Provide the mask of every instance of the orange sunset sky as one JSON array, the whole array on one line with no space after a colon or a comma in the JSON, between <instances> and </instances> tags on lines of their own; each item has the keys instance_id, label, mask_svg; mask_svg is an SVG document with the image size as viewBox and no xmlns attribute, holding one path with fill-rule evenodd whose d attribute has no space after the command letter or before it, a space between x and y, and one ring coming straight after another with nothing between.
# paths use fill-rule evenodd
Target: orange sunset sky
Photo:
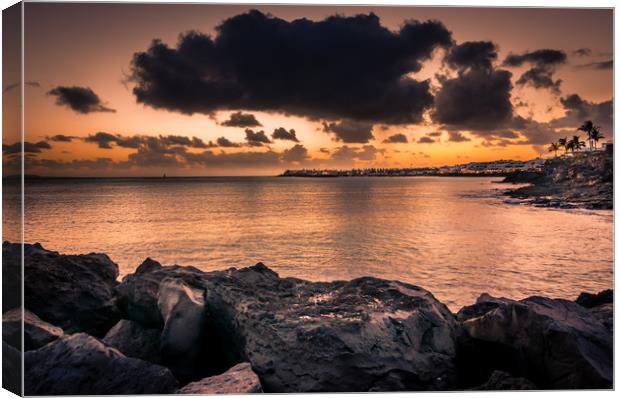
<instances>
[{"instance_id":1,"label":"orange sunset sky","mask_svg":"<svg viewBox=\"0 0 620 398\"><path fill-rule=\"evenodd\" d=\"M25 3L25 108L26 174L73 176L211 175L275 175L288 168L418 167L512 158L524 160L547 154L548 142L578 133L574 130L587 118L600 125L606 141L612 141L613 14L611 9L549 9L393 7L375 7L76 4ZM8 67L3 76L4 95L3 146L5 169L16 156L11 150L18 128L13 104L18 97L16 69Z\"/></svg>"}]
</instances>

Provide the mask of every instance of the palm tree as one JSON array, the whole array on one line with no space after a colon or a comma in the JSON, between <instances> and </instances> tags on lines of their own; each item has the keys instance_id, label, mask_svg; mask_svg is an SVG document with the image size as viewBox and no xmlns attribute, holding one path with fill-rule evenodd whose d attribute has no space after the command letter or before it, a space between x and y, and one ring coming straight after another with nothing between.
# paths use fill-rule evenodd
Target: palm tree
<instances>
[{"instance_id":1,"label":"palm tree","mask_svg":"<svg viewBox=\"0 0 620 398\"><path fill-rule=\"evenodd\" d=\"M589 137L594 143L594 148L595 150L597 146L597 142L604 137L600 131L600 126L597 126L592 129Z\"/></svg>"},{"instance_id":2,"label":"palm tree","mask_svg":"<svg viewBox=\"0 0 620 398\"><path fill-rule=\"evenodd\" d=\"M554 142L549 145L548 150L550 152L554 152L554 157L557 157L557 152L560 148L560 144Z\"/></svg>"},{"instance_id":3,"label":"palm tree","mask_svg":"<svg viewBox=\"0 0 620 398\"><path fill-rule=\"evenodd\" d=\"M558 140L558 144L559 146L564 148L565 152L565 154L567 153L569 149L568 145L569 141L568 141L567 137L563 137L565 138L561 138Z\"/></svg>"},{"instance_id":4,"label":"palm tree","mask_svg":"<svg viewBox=\"0 0 620 398\"><path fill-rule=\"evenodd\" d=\"M592 130L594 127L593 123L591 120L587 120L576 130L582 131L586 133L588 138L590 149L592 149L592 141L591 134Z\"/></svg>"},{"instance_id":5,"label":"palm tree","mask_svg":"<svg viewBox=\"0 0 620 398\"><path fill-rule=\"evenodd\" d=\"M580 136L573 136L573 137L569 142L567 145L570 145L570 148L572 152L578 151L586 146L585 142L580 140Z\"/></svg>"}]
</instances>

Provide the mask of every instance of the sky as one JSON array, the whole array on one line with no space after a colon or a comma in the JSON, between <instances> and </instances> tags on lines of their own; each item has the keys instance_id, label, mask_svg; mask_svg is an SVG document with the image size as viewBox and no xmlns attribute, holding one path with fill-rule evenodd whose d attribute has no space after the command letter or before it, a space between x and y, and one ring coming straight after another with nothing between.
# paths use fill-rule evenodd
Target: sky
<instances>
[{"instance_id":1,"label":"sky","mask_svg":"<svg viewBox=\"0 0 620 398\"><path fill-rule=\"evenodd\" d=\"M526 159L549 155L547 146L559 138L578 134L576 128L590 118L606 137L597 145L613 140L612 105L613 82L613 14L611 9L407 7L245 6L190 4L91 4L25 3L25 74L24 81L26 174L69 176L127 176L276 175L289 168L422 167L504 159ZM17 118L3 117L3 149L5 168L15 159ZM8 68L4 77L5 115L16 114L8 103L19 96L18 77Z\"/></svg>"}]
</instances>

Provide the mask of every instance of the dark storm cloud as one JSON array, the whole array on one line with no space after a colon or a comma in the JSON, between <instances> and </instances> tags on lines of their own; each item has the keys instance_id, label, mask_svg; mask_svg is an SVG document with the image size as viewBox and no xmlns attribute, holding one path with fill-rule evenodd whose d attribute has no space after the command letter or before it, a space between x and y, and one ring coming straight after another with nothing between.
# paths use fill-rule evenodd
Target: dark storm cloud
<instances>
[{"instance_id":1,"label":"dark storm cloud","mask_svg":"<svg viewBox=\"0 0 620 398\"><path fill-rule=\"evenodd\" d=\"M589 69L602 70L606 70L613 69L613 60L606 60L608 61L594 62L585 64L577 65L578 68Z\"/></svg>"},{"instance_id":2,"label":"dark storm cloud","mask_svg":"<svg viewBox=\"0 0 620 398\"><path fill-rule=\"evenodd\" d=\"M57 135L49 136L46 138L50 141L61 142L73 142L71 141L77 137L72 136L68 136L63 134L55 134Z\"/></svg>"},{"instance_id":3,"label":"dark storm cloud","mask_svg":"<svg viewBox=\"0 0 620 398\"><path fill-rule=\"evenodd\" d=\"M435 97L435 108L431 113L432 120L451 130L474 130L483 131L496 129L506 123L512 118L513 108L510 98L512 87L511 79L512 75L509 71L494 68L493 62L497 57L496 46L490 42L466 42L455 47L447 56L446 63L458 71L457 77L451 78L440 76L442 85Z\"/></svg>"},{"instance_id":4,"label":"dark storm cloud","mask_svg":"<svg viewBox=\"0 0 620 398\"><path fill-rule=\"evenodd\" d=\"M373 125L370 123L351 120L341 120L343 121L330 123L324 122L322 131L335 134L337 140L346 143L367 143L374 138L372 131Z\"/></svg>"},{"instance_id":5,"label":"dark storm cloud","mask_svg":"<svg viewBox=\"0 0 620 398\"><path fill-rule=\"evenodd\" d=\"M23 147L24 153L40 153L44 149L51 149L51 145L45 141L40 141L36 143L33 143L25 141ZM4 155L18 154L22 152L22 142L18 142L8 145L2 145Z\"/></svg>"},{"instance_id":6,"label":"dark storm cloud","mask_svg":"<svg viewBox=\"0 0 620 398\"><path fill-rule=\"evenodd\" d=\"M449 134L448 141L451 142L463 142L470 141L472 140L461 133L462 132L456 131L451 131L447 133Z\"/></svg>"},{"instance_id":7,"label":"dark storm cloud","mask_svg":"<svg viewBox=\"0 0 620 398\"><path fill-rule=\"evenodd\" d=\"M430 144L435 142L436 141L432 138L427 136L422 136L424 137L420 137L417 141L417 143Z\"/></svg>"},{"instance_id":8,"label":"dark storm cloud","mask_svg":"<svg viewBox=\"0 0 620 398\"><path fill-rule=\"evenodd\" d=\"M283 151L282 156L282 160L289 162L302 162L309 158L308 151L304 146L300 144L296 144L291 148Z\"/></svg>"},{"instance_id":9,"label":"dark storm cloud","mask_svg":"<svg viewBox=\"0 0 620 398\"><path fill-rule=\"evenodd\" d=\"M397 134L392 135L384 139L383 143L407 143L408 141L407 136L401 133L397 133Z\"/></svg>"},{"instance_id":10,"label":"dark storm cloud","mask_svg":"<svg viewBox=\"0 0 620 398\"><path fill-rule=\"evenodd\" d=\"M249 146L263 146L263 144L268 144L272 142L267 136L263 130L255 132L250 129L246 129L245 132L246 136L245 138Z\"/></svg>"},{"instance_id":11,"label":"dark storm cloud","mask_svg":"<svg viewBox=\"0 0 620 398\"><path fill-rule=\"evenodd\" d=\"M295 142L299 142L298 138L296 137L296 133L294 129L291 129L287 131L285 128L280 127L275 129L271 136L272 138L273 139L294 141Z\"/></svg>"},{"instance_id":12,"label":"dark storm cloud","mask_svg":"<svg viewBox=\"0 0 620 398\"><path fill-rule=\"evenodd\" d=\"M590 48L579 48L573 51L574 56L575 55L583 57L584 56L589 56L591 53L592 52Z\"/></svg>"},{"instance_id":13,"label":"dark storm cloud","mask_svg":"<svg viewBox=\"0 0 620 398\"><path fill-rule=\"evenodd\" d=\"M560 94L560 86L562 81L560 79L554 80L553 77L557 66L566 63L567 57L566 53L562 50L546 49L542 49L521 54L510 54L504 61L504 66L517 67L527 64L533 66L519 77L516 83L518 85L529 85L537 89L548 89L557 94Z\"/></svg>"},{"instance_id":14,"label":"dark storm cloud","mask_svg":"<svg viewBox=\"0 0 620 398\"><path fill-rule=\"evenodd\" d=\"M216 141L217 145L221 147L241 147L241 144L237 143L235 143L231 141L225 137L221 136L223 137L219 137Z\"/></svg>"},{"instance_id":15,"label":"dark storm cloud","mask_svg":"<svg viewBox=\"0 0 620 398\"><path fill-rule=\"evenodd\" d=\"M263 125L257 120L253 114L249 114L241 112L235 112L230 115L228 120L227 120L220 124L224 126L235 127L259 127Z\"/></svg>"},{"instance_id":16,"label":"dark storm cloud","mask_svg":"<svg viewBox=\"0 0 620 398\"><path fill-rule=\"evenodd\" d=\"M444 60L455 69L474 68L491 70L493 63L497 58L497 50L494 43L486 41L474 41L470 42L465 42L452 48Z\"/></svg>"},{"instance_id":17,"label":"dark storm cloud","mask_svg":"<svg viewBox=\"0 0 620 398\"><path fill-rule=\"evenodd\" d=\"M60 106L66 106L78 113L85 114L96 112L116 112L115 110L104 106L98 95L91 89L87 87L79 87L75 86L71 87L59 86L48 92L48 95L56 96L56 104Z\"/></svg>"},{"instance_id":18,"label":"dark storm cloud","mask_svg":"<svg viewBox=\"0 0 620 398\"><path fill-rule=\"evenodd\" d=\"M512 74L504 70L487 70L473 69L458 75L456 78L445 80L435 99L435 109L431 114L434 121L441 124L450 129L475 130L482 131L495 129L502 126L511 119L513 112L512 104L510 100L512 87L511 78Z\"/></svg>"},{"instance_id":19,"label":"dark storm cloud","mask_svg":"<svg viewBox=\"0 0 620 398\"><path fill-rule=\"evenodd\" d=\"M254 10L224 20L213 37L193 31L181 36L175 49L155 39L146 51L135 53L131 65L130 80L136 83L133 92L138 102L154 107L186 113L211 113L218 110L237 109L278 112L326 120L349 119L391 124L418 123L424 112L432 106L433 100L428 81L416 81L408 75L420 70L424 61L429 59L436 48L452 45L451 33L438 21L407 21L396 33L382 26L377 15L332 16L320 21L298 19L291 22Z\"/></svg>"}]
</instances>

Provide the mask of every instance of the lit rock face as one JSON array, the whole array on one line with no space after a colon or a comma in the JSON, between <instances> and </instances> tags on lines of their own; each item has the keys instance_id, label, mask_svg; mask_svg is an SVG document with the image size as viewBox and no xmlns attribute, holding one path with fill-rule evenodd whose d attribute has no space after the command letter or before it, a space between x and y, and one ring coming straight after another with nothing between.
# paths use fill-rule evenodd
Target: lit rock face
<instances>
[{"instance_id":1,"label":"lit rock face","mask_svg":"<svg viewBox=\"0 0 620 398\"><path fill-rule=\"evenodd\" d=\"M36 349L56 339L64 334L62 329L43 321L34 314L27 310L23 311L24 350L27 351ZM7 312L2 315L2 328L3 340L18 349L21 347L22 329L22 311L19 307L15 309Z\"/></svg>"},{"instance_id":2,"label":"lit rock face","mask_svg":"<svg viewBox=\"0 0 620 398\"><path fill-rule=\"evenodd\" d=\"M238 394L261 393L262 389L258 376L253 372L250 364L246 362L237 365L220 375L205 378L201 380L188 384L178 391L179 394Z\"/></svg>"}]
</instances>

